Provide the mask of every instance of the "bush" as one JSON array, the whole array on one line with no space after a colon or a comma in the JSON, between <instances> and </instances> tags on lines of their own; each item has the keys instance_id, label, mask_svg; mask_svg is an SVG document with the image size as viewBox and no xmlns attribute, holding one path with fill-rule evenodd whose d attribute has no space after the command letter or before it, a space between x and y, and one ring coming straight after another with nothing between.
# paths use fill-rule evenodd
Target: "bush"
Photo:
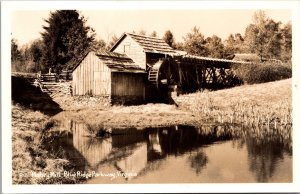
<instances>
[{"instance_id":1,"label":"bush","mask_svg":"<svg viewBox=\"0 0 300 194\"><path fill-rule=\"evenodd\" d=\"M282 64L271 62L266 62L262 63L258 63L260 64L255 63L249 64L240 64L233 66L233 70L237 77L238 77L245 83L252 84L257 83L261 83L273 81L290 78L292 77L292 69L291 65L287 64Z\"/></svg>"}]
</instances>

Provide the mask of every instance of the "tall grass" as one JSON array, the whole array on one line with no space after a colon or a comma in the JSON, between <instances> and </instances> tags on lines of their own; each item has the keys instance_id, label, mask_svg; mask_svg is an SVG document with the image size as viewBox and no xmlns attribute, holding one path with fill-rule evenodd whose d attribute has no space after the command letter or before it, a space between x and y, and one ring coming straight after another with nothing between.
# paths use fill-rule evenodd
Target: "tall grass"
<instances>
[{"instance_id":1,"label":"tall grass","mask_svg":"<svg viewBox=\"0 0 300 194\"><path fill-rule=\"evenodd\" d=\"M291 79L281 81L262 84L244 86L212 92L208 92L206 91L197 93L192 95L186 96L190 98L190 102L186 101L186 106L206 122L213 122L221 124L236 125L240 125L250 131L258 137L276 136L286 141L291 142L292 128L292 116L291 93Z\"/></svg>"}]
</instances>

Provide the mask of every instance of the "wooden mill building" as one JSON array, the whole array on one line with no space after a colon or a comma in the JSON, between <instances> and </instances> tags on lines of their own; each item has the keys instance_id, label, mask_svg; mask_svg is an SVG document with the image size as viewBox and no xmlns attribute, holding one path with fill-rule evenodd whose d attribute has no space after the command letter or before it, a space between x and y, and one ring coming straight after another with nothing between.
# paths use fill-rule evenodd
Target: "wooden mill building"
<instances>
[{"instance_id":1,"label":"wooden mill building","mask_svg":"<svg viewBox=\"0 0 300 194\"><path fill-rule=\"evenodd\" d=\"M73 95L84 95L107 96L113 101L125 103L138 103L144 101L155 101L168 98L170 88L179 87L182 91L193 92L203 88L214 88L232 85L233 81L230 69L233 64L242 62L231 60L218 59L188 55L185 53L177 51L169 46L165 41L159 38L139 35L128 33L124 33L110 50L110 52L102 52L98 53L92 52L88 53L85 57L73 70Z\"/></svg>"},{"instance_id":2,"label":"wooden mill building","mask_svg":"<svg viewBox=\"0 0 300 194\"><path fill-rule=\"evenodd\" d=\"M146 72L139 66L134 63L132 59L123 54L114 53L110 52L100 52L102 53L89 52L79 64L74 68L73 73L73 80L72 85L73 91L73 95L83 95L104 96L108 97L113 101L124 103L129 102L135 102L137 103L145 101L145 85L144 87L145 80L144 80Z\"/></svg>"},{"instance_id":3,"label":"wooden mill building","mask_svg":"<svg viewBox=\"0 0 300 194\"><path fill-rule=\"evenodd\" d=\"M128 33L124 33L120 38L110 50L112 52L122 53L125 54L138 64L142 69L146 70L153 66L159 59L164 58L169 55L173 55L177 53L176 50L175 50L171 47L162 39L155 37L144 36L135 34Z\"/></svg>"}]
</instances>

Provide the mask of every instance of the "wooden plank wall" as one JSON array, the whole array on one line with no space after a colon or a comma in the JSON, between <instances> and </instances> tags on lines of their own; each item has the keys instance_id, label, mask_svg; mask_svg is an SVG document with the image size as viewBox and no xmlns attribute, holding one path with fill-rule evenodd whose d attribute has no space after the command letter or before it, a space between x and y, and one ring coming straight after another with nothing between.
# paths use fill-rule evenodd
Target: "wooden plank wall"
<instances>
[{"instance_id":1,"label":"wooden plank wall","mask_svg":"<svg viewBox=\"0 0 300 194\"><path fill-rule=\"evenodd\" d=\"M122 40L122 42L112 51L115 52L125 54L132 59L135 63L141 67L141 68L146 69L146 54L143 50L131 37L127 36ZM126 49L124 51L124 48L126 45Z\"/></svg>"},{"instance_id":2,"label":"wooden plank wall","mask_svg":"<svg viewBox=\"0 0 300 194\"><path fill-rule=\"evenodd\" d=\"M117 72L113 72L112 75L112 84L111 95L114 96L129 96L138 97L144 100L145 98L145 83L144 78L145 80L145 74L139 73L127 73Z\"/></svg>"},{"instance_id":3,"label":"wooden plank wall","mask_svg":"<svg viewBox=\"0 0 300 194\"><path fill-rule=\"evenodd\" d=\"M109 68L101 62L101 60L96 56L94 52L90 52L77 68L73 71L73 81L72 85L73 89L73 95L95 95L106 96L110 95L111 91L111 72Z\"/></svg>"}]
</instances>

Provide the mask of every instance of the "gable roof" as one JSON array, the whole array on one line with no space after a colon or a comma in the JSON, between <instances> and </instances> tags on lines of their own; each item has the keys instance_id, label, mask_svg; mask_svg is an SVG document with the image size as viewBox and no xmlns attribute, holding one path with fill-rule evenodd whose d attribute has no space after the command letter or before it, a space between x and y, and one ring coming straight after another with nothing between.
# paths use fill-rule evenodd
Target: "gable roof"
<instances>
[{"instance_id":1,"label":"gable roof","mask_svg":"<svg viewBox=\"0 0 300 194\"><path fill-rule=\"evenodd\" d=\"M124 72L141 73L145 73L145 71L140 67L133 62L134 61L124 54L115 53L113 52L100 51L96 53L94 52L93 52L106 66L111 69L112 72ZM74 71L81 63L81 62L77 64L77 66L72 70Z\"/></svg>"},{"instance_id":2,"label":"gable roof","mask_svg":"<svg viewBox=\"0 0 300 194\"><path fill-rule=\"evenodd\" d=\"M112 53L114 50L126 36L129 36L130 37L141 46L144 51L144 52L151 53L171 54L175 54L176 52L173 48L168 45L164 40L156 37L152 37L148 36L140 35L129 33L124 33L114 45L110 50Z\"/></svg>"}]
</instances>

